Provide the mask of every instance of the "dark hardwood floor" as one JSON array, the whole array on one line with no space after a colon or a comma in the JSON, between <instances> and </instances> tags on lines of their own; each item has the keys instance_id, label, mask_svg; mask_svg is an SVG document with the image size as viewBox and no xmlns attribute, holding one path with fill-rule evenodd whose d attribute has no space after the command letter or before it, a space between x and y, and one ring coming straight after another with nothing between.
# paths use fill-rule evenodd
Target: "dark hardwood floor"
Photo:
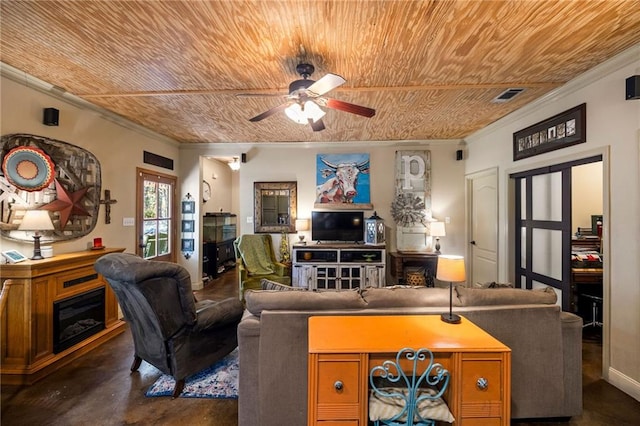
<instances>
[{"instance_id":1,"label":"dark hardwood floor","mask_svg":"<svg viewBox=\"0 0 640 426\"><path fill-rule=\"evenodd\" d=\"M237 425L237 400L199 399L182 398L172 399L168 397L148 398L143 394L161 373L144 362L138 372L130 375L129 368L132 360L133 346L130 335L127 331L110 341L31 386L1 386L0 422L3 426L20 425L57 425L64 426L87 425L157 425L180 424L185 426L200 425L228 426ZM584 413L566 422L551 421L513 422L519 425L614 426L640 425L640 403L601 379L601 346L599 333L586 332L583 344L583 385ZM232 270L209 282L202 291L195 292L198 299L220 300L237 294L236 273Z\"/></svg>"}]
</instances>

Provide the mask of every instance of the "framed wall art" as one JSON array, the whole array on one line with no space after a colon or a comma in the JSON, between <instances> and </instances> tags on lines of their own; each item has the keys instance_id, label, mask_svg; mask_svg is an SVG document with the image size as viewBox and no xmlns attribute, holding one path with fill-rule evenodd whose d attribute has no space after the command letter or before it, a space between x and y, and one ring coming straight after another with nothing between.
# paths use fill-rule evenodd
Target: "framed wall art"
<instances>
[{"instance_id":1,"label":"framed wall art","mask_svg":"<svg viewBox=\"0 0 640 426\"><path fill-rule=\"evenodd\" d=\"M184 214L190 214L195 213L195 201L190 200L192 201L182 201L182 208L181 212Z\"/></svg>"},{"instance_id":2,"label":"framed wall art","mask_svg":"<svg viewBox=\"0 0 640 426\"><path fill-rule=\"evenodd\" d=\"M195 243L194 245L195 240L193 239L182 239L181 242L181 251L184 252L193 252L195 247Z\"/></svg>"},{"instance_id":3,"label":"framed wall art","mask_svg":"<svg viewBox=\"0 0 640 426\"><path fill-rule=\"evenodd\" d=\"M341 209L373 209L370 198L370 162L368 153L358 153L356 154L318 154L316 161L316 196L314 208Z\"/></svg>"},{"instance_id":4,"label":"framed wall art","mask_svg":"<svg viewBox=\"0 0 640 426\"><path fill-rule=\"evenodd\" d=\"M181 226L182 224L181 231L184 232L194 232L195 228L195 220L182 220Z\"/></svg>"},{"instance_id":5,"label":"framed wall art","mask_svg":"<svg viewBox=\"0 0 640 426\"><path fill-rule=\"evenodd\" d=\"M577 106L517 132L513 133L513 159L514 161L551 151L586 142L586 103Z\"/></svg>"}]
</instances>

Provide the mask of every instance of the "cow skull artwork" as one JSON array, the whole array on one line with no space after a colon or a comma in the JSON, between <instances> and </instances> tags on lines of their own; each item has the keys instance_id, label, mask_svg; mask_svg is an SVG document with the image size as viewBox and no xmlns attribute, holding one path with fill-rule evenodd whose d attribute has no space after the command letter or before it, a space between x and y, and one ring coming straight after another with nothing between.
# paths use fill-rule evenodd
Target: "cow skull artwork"
<instances>
[{"instance_id":1,"label":"cow skull artwork","mask_svg":"<svg viewBox=\"0 0 640 426\"><path fill-rule=\"evenodd\" d=\"M315 207L328 207L333 206L345 208L359 208L366 209L371 208L369 189L369 154L318 154L317 159L317 181Z\"/></svg>"}]
</instances>

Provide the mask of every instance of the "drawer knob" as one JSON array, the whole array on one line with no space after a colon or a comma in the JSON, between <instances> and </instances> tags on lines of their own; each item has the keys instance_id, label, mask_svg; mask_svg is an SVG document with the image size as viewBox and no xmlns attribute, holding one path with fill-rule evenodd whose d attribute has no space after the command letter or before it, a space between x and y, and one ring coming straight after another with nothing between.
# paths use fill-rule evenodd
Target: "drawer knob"
<instances>
[{"instance_id":1,"label":"drawer knob","mask_svg":"<svg viewBox=\"0 0 640 426\"><path fill-rule=\"evenodd\" d=\"M338 380L334 384L334 388L339 391L341 391L343 388L344 387L343 382Z\"/></svg>"},{"instance_id":2,"label":"drawer knob","mask_svg":"<svg viewBox=\"0 0 640 426\"><path fill-rule=\"evenodd\" d=\"M485 378L481 377L477 380L476 385L479 390L485 390L488 388L489 384L488 380Z\"/></svg>"}]
</instances>

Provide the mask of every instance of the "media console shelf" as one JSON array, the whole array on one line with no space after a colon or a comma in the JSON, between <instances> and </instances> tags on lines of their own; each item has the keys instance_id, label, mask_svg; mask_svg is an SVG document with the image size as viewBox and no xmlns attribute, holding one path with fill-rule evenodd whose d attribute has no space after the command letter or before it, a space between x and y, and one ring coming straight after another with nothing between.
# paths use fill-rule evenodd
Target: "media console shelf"
<instances>
[{"instance_id":1,"label":"media console shelf","mask_svg":"<svg viewBox=\"0 0 640 426\"><path fill-rule=\"evenodd\" d=\"M294 244L293 252L292 285L310 289L339 289L346 290L354 288L375 287L383 287L385 283L385 262L386 254L384 245L342 244L323 243L306 245Z\"/></svg>"}]
</instances>

